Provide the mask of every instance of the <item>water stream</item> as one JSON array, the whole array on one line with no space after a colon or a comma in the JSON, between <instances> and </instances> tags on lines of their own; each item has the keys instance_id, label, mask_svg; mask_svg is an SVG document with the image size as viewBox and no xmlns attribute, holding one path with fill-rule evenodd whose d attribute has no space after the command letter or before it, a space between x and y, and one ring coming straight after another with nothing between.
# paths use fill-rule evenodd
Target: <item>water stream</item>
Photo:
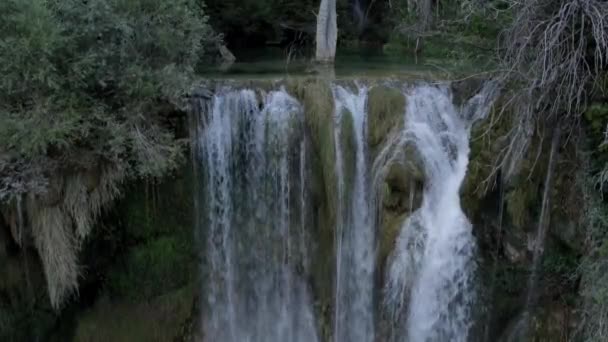
<instances>
[{"instance_id":1,"label":"water stream","mask_svg":"<svg viewBox=\"0 0 608 342\"><path fill-rule=\"evenodd\" d=\"M373 281L375 260L374 241L374 231L370 199L370 182L368 178L369 164L367 150L367 88L361 86L354 92L337 85L333 90L335 102L336 128L336 148L339 161L336 170L339 179L345 178L345 166L341 134L346 134L345 127L341 127L342 115L351 115L354 140L354 149L355 159L353 183L348 197L344 196L345 189L340 189L339 206L342 215L338 220L337 233L335 308L334 342L345 342L374 341ZM343 187L343 180L339 181Z\"/></svg>"},{"instance_id":2,"label":"water stream","mask_svg":"<svg viewBox=\"0 0 608 342\"><path fill-rule=\"evenodd\" d=\"M447 87L419 86L407 93L406 126L403 132L404 139L414 145L423 167L426 178L422 205L404 223L390 261L385 288L385 303L392 321L391 339L401 341L467 341L472 324L471 315L472 306L475 302L474 275L476 267L474 257L476 246L471 230L471 225L460 207L459 190L465 176L468 162L470 129L473 122L485 116L489 110L493 90L492 86L488 86L462 109L456 108Z\"/></svg>"},{"instance_id":3,"label":"water stream","mask_svg":"<svg viewBox=\"0 0 608 342\"><path fill-rule=\"evenodd\" d=\"M253 90L227 91L214 95L207 105L200 128L199 144L204 173L206 213L206 252L204 269L207 274L205 310L203 318L203 328L206 341L262 342L297 341L318 341L308 285L305 280L303 241L304 214L305 208L302 177L304 165L296 165L306 161L304 147L298 139L291 139L298 134L297 122L302 119L301 105L283 90L267 93L259 105L257 95Z\"/></svg>"},{"instance_id":4,"label":"water stream","mask_svg":"<svg viewBox=\"0 0 608 342\"><path fill-rule=\"evenodd\" d=\"M316 186L311 178L317 162L305 126L305 107L283 89L269 91L225 88L218 90L212 98L199 100L196 160L200 163L201 195L199 201L203 280L202 331L204 341L233 342L333 341L337 342L408 341L467 341L473 323L471 312L476 296L474 285L476 248L471 225L460 206L459 189L467 171L470 129L473 123L485 116L494 97L495 87L490 84L461 107L457 107L447 86L418 85L406 88L405 126L401 132L388 138L372 164L368 142L368 86L332 84L331 91L334 102L330 133L334 143L336 184L329 190L336 193L332 274L321 274L334 285L330 316L333 321L328 334L321 319L323 308L311 282L315 247L314 228L318 215L311 191ZM378 284L376 241L379 187L386 173L383 167L407 159L419 166L426 177L422 206L413 211L414 187L412 181L407 197L409 217L404 223L391 256L383 286ZM391 320L389 337L378 326L381 298ZM413 146L414 155L405 153L406 146Z\"/></svg>"}]
</instances>

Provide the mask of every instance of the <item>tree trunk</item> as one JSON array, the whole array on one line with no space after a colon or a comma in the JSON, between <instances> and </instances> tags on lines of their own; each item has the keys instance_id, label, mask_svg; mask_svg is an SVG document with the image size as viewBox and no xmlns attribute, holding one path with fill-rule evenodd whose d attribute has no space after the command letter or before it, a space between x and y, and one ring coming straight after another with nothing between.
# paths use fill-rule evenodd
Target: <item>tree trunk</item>
<instances>
[{"instance_id":1,"label":"tree trunk","mask_svg":"<svg viewBox=\"0 0 608 342\"><path fill-rule=\"evenodd\" d=\"M337 25L336 0L322 0L317 18L316 47L316 60L325 63L332 63L335 58L337 38Z\"/></svg>"}]
</instances>

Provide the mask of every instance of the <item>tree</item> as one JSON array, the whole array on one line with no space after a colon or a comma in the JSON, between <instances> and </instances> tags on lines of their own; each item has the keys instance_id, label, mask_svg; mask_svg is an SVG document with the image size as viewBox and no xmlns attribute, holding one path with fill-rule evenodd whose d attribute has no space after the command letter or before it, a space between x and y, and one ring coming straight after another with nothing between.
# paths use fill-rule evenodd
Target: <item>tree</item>
<instances>
[{"instance_id":1,"label":"tree","mask_svg":"<svg viewBox=\"0 0 608 342\"><path fill-rule=\"evenodd\" d=\"M316 61L324 63L332 63L335 59L338 29L337 28L336 0L322 0L317 18L316 47Z\"/></svg>"},{"instance_id":2,"label":"tree","mask_svg":"<svg viewBox=\"0 0 608 342\"><path fill-rule=\"evenodd\" d=\"M135 178L160 177L176 167L181 157L182 145L168 126L167 113L175 112L180 98L189 91L195 69L211 49L216 49L219 42L209 25L199 0L99 0L93 1L71 0L2 0L0 4L0 112L0 210L25 211L25 227L17 227L18 236L28 236L30 241L16 241L26 248L29 244L36 248L44 266L51 303L57 310L77 287L79 269L77 256L81 245L101 212L119 195L121 182Z\"/></svg>"}]
</instances>

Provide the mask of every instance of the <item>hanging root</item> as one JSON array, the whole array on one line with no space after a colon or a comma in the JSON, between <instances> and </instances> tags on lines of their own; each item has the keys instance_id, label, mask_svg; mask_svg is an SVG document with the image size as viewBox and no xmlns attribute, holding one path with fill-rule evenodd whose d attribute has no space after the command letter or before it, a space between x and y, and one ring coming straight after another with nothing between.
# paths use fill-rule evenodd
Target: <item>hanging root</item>
<instances>
[{"instance_id":1,"label":"hanging root","mask_svg":"<svg viewBox=\"0 0 608 342\"><path fill-rule=\"evenodd\" d=\"M78 279L78 269L77 258L78 244L73 232L72 223L68 216L57 206L47 207L39 205L35 199L30 199L28 209L31 219L31 226L33 238L44 268L49 296L53 308L59 309L68 295L77 289Z\"/></svg>"},{"instance_id":2,"label":"hanging root","mask_svg":"<svg viewBox=\"0 0 608 342\"><path fill-rule=\"evenodd\" d=\"M107 167L102 169L99 173L83 172L67 176L62 191L61 200L57 203L47 203L39 197L30 194L27 205L27 210L33 239L44 269L50 301L53 308L59 310L72 293L77 291L79 273L78 256L82 242L87 237L101 212L115 199L120 195L118 187L126 175L123 169Z\"/></svg>"}]
</instances>

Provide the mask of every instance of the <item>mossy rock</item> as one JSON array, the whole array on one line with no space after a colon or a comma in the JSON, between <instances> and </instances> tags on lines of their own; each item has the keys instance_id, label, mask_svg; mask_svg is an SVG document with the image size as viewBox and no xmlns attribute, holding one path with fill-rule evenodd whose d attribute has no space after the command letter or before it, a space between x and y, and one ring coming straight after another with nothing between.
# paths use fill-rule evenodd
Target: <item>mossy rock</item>
<instances>
[{"instance_id":1,"label":"mossy rock","mask_svg":"<svg viewBox=\"0 0 608 342\"><path fill-rule=\"evenodd\" d=\"M480 92L486 79L479 77L472 77L464 80L455 81L450 83L450 87L452 91L453 97L453 101L456 106L463 106L467 101Z\"/></svg>"},{"instance_id":2,"label":"mossy rock","mask_svg":"<svg viewBox=\"0 0 608 342\"><path fill-rule=\"evenodd\" d=\"M575 312L572 307L556 302L545 302L538 306L537 310L532 315L528 315L521 313L515 316L499 338L499 342L517 342L521 341L538 342L562 342L572 341L573 335L577 328L577 318ZM528 330L524 331L523 327L527 324Z\"/></svg>"},{"instance_id":3,"label":"mossy rock","mask_svg":"<svg viewBox=\"0 0 608 342\"><path fill-rule=\"evenodd\" d=\"M590 105L587 110L584 114L584 118L588 126L590 132L593 139L595 143L602 141L604 137L604 132L606 128L606 123L608 120L608 104L604 103L596 102Z\"/></svg>"},{"instance_id":4,"label":"mossy rock","mask_svg":"<svg viewBox=\"0 0 608 342\"><path fill-rule=\"evenodd\" d=\"M198 272L196 268L198 260L191 241L175 237L162 237L130 248L123 260L111 269L108 274L107 289L113 297L135 300L141 300L153 297L180 287L193 280Z\"/></svg>"},{"instance_id":5,"label":"mossy rock","mask_svg":"<svg viewBox=\"0 0 608 342\"><path fill-rule=\"evenodd\" d=\"M354 187L354 181L356 170L357 157L356 144L356 135L352 113L345 109L340 114L340 144L335 148L340 148L342 155L342 176L344 201L349 204L352 199L352 191ZM333 190L337 192L337 188Z\"/></svg>"},{"instance_id":6,"label":"mossy rock","mask_svg":"<svg viewBox=\"0 0 608 342\"><path fill-rule=\"evenodd\" d=\"M314 158L314 168L313 173L316 177L315 181L324 186L314 188L323 192L312 195L327 205L329 215L328 219L335 222L337 206L337 195L335 189L337 188L335 143L334 138L334 117L335 105L331 88L329 81L317 79L300 79L290 81L287 86L289 93L296 97L303 104L305 112L305 126L312 143Z\"/></svg>"},{"instance_id":7,"label":"mossy rock","mask_svg":"<svg viewBox=\"0 0 608 342\"><path fill-rule=\"evenodd\" d=\"M326 341L330 340L332 335L333 309L334 301L333 296L335 277L335 237L334 222L328 220L327 207L318 204L314 210L315 222L311 237L314 242L312 245L311 262L311 283L313 291L315 316L317 319L317 324L321 340Z\"/></svg>"},{"instance_id":8,"label":"mossy rock","mask_svg":"<svg viewBox=\"0 0 608 342\"><path fill-rule=\"evenodd\" d=\"M190 284L163 295L143 302L113 301L107 299L101 299L91 308L82 314L78 319L74 342L105 342L109 341L118 342L147 341L145 342L188 341L192 333L192 322L194 318L198 291L196 284Z\"/></svg>"},{"instance_id":9,"label":"mossy rock","mask_svg":"<svg viewBox=\"0 0 608 342\"><path fill-rule=\"evenodd\" d=\"M193 210L193 190L194 182L189 165L181 169L178 176L165 179L159 183L143 182L133 186L127 190L127 195L117 206L118 212L125 236L128 240L141 241L165 234L191 234L194 215Z\"/></svg>"},{"instance_id":10,"label":"mossy rock","mask_svg":"<svg viewBox=\"0 0 608 342\"><path fill-rule=\"evenodd\" d=\"M402 227L409 214L408 212L400 213L388 212L383 215L380 229L379 230L379 243L377 264L378 274L381 275L385 274L384 270L385 270L387 258L393 252L396 241L400 233Z\"/></svg>"},{"instance_id":11,"label":"mossy rock","mask_svg":"<svg viewBox=\"0 0 608 342\"><path fill-rule=\"evenodd\" d=\"M385 139L392 130L402 130L404 123L406 98L400 90L386 86L375 86L369 91L368 98L368 125L369 129L368 142L371 149L376 149Z\"/></svg>"},{"instance_id":12,"label":"mossy rock","mask_svg":"<svg viewBox=\"0 0 608 342\"><path fill-rule=\"evenodd\" d=\"M386 210L398 213L403 213L407 211L413 211L419 208L422 201L424 178L421 163L417 158L415 149L411 146L407 146L405 150L405 160L399 162L395 162L388 166L384 182L383 205ZM410 195L413 195L412 202L410 204Z\"/></svg>"},{"instance_id":13,"label":"mossy rock","mask_svg":"<svg viewBox=\"0 0 608 342\"><path fill-rule=\"evenodd\" d=\"M5 255L0 261L0 307L0 340L10 342L44 340L53 329L58 319L51 307L47 292L46 282L42 268L38 261L37 256L33 251L29 250L14 256ZM26 258L23 253L28 253ZM4 247L0 243L0 249Z\"/></svg>"},{"instance_id":14,"label":"mossy rock","mask_svg":"<svg viewBox=\"0 0 608 342\"><path fill-rule=\"evenodd\" d=\"M533 189L521 186L522 187L517 187L508 192L505 197L506 207L507 212L510 218L511 223L516 229L522 230L528 227L531 223L532 216L531 215L530 209L537 200L537 194Z\"/></svg>"}]
</instances>

